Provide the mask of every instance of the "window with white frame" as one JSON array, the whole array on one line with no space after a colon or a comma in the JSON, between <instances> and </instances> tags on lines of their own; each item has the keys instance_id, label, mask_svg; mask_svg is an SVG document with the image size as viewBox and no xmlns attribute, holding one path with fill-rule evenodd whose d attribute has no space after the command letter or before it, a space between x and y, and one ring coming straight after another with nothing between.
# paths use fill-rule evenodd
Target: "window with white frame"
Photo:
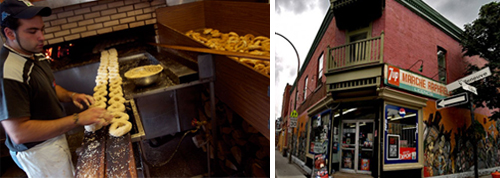
<instances>
[{"instance_id":1,"label":"window with white frame","mask_svg":"<svg viewBox=\"0 0 500 178\"><path fill-rule=\"evenodd\" d=\"M322 53L319 58L318 61L318 69L317 84L316 86L319 87L322 83L322 79L321 81L323 74L323 66L324 54Z\"/></svg>"},{"instance_id":2,"label":"window with white frame","mask_svg":"<svg viewBox=\"0 0 500 178\"><path fill-rule=\"evenodd\" d=\"M446 50L440 47L438 47L437 55L438 61L438 81L444 83L446 83L447 78L446 71Z\"/></svg>"},{"instance_id":3,"label":"window with white frame","mask_svg":"<svg viewBox=\"0 0 500 178\"><path fill-rule=\"evenodd\" d=\"M307 97L307 90L308 80L308 76L306 76L304 82L304 86L303 97L303 101L305 101Z\"/></svg>"}]
</instances>

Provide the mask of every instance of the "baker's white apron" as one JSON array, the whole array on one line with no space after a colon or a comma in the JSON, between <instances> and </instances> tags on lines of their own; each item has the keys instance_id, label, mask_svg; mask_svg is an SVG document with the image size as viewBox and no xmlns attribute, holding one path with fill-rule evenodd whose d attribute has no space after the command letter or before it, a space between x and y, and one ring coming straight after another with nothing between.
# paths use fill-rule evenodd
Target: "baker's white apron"
<instances>
[{"instance_id":1,"label":"baker's white apron","mask_svg":"<svg viewBox=\"0 0 500 178\"><path fill-rule=\"evenodd\" d=\"M18 152L16 156L19 162L22 166L28 177L33 178L45 177L56 178L65 178L74 177L74 173L75 171L71 159L71 155L65 135L64 134L57 137L48 140L34 147L22 152Z\"/></svg>"}]
</instances>

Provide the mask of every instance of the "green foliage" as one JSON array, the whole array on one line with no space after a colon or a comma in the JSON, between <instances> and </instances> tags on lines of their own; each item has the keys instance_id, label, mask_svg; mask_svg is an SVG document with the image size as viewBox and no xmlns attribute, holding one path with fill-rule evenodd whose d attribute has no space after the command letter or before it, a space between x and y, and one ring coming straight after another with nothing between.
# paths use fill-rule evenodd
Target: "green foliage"
<instances>
[{"instance_id":1,"label":"green foliage","mask_svg":"<svg viewBox=\"0 0 500 178\"><path fill-rule=\"evenodd\" d=\"M466 24L464 34L461 43L463 48L464 56L478 56L488 61L485 67L490 67L493 75L473 84L478 90L479 95L474 97L474 103L478 107L486 107L490 109L497 109L500 105L500 2L492 2L482 6L479 13L479 17L470 24ZM466 76L481 69L477 66L470 64L467 69ZM500 112L495 111L490 119L495 120L500 119Z\"/></svg>"}]
</instances>

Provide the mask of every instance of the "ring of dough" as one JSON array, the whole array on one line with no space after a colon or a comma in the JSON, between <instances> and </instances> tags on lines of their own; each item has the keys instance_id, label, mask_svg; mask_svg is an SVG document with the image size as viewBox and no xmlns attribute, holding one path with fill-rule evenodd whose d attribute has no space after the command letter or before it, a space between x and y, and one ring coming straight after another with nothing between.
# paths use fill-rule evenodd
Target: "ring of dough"
<instances>
[{"instance_id":1,"label":"ring of dough","mask_svg":"<svg viewBox=\"0 0 500 178\"><path fill-rule=\"evenodd\" d=\"M108 92L106 91L108 90L102 89L100 90L99 90L93 94L94 97L99 96L103 96L103 97L107 96Z\"/></svg>"},{"instance_id":2,"label":"ring of dough","mask_svg":"<svg viewBox=\"0 0 500 178\"><path fill-rule=\"evenodd\" d=\"M108 67L114 67L114 68L118 67L118 63L116 59L109 59L109 65L106 67L110 68Z\"/></svg>"},{"instance_id":3,"label":"ring of dough","mask_svg":"<svg viewBox=\"0 0 500 178\"><path fill-rule=\"evenodd\" d=\"M118 59L117 55L111 55L107 58L111 61L116 61L117 63Z\"/></svg>"},{"instance_id":4,"label":"ring of dough","mask_svg":"<svg viewBox=\"0 0 500 178\"><path fill-rule=\"evenodd\" d=\"M123 112L125 111L125 107L123 103L118 103L116 102L112 104L107 108L108 111L115 112ZM109 101L108 102L109 104Z\"/></svg>"},{"instance_id":5,"label":"ring of dough","mask_svg":"<svg viewBox=\"0 0 500 178\"><path fill-rule=\"evenodd\" d=\"M108 52L110 55L113 54L117 54L117 52L116 48L112 48L108 50Z\"/></svg>"},{"instance_id":6,"label":"ring of dough","mask_svg":"<svg viewBox=\"0 0 500 178\"><path fill-rule=\"evenodd\" d=\"M123 92L119 90L114 90L116 91L112 91L109 93L109 97L112 98L116 96L123 97Z\"/></svg>"},{"instance_id":7,"label":"ring of dough","mask_svg":"<svg viewBox=\"0 0 500 178\"><path fill-rule=\"evenodd\" d=\"M109 73L108 74L108 78L115 78L120 76L121 75L117 72L111 72Z\"/></svg>"},{"instance_id":8,"label":"ring of dough","mask_svg":"<svg viewBox=\"0 0 500 178\"><path fill-rule=\"evenodd\" d=\"M115 77L109 78L110 83L115 83L113 82L118 81L122 82L122 78L118 76L119 77Z\"/></svg>"},{"instance_id":9,"label":"ring of dough","mask_svg":"<svg viewBox=\"0 0 500 178\"><path fill-rule=\"evenodd\" d=\"M97 102L102 102L100 101L105 102L107 101L107 98L103 96L98 95L94 97L94 100Z\"/></svg>"},{"instance_id":10,"label":"ring of dough","mask_svg":"<svg viewBox=\"0 0 500 178\"><path fill-rule=\"evenodd\" d=\"M93 90L95 91L93 92L96 92L100 90L107 90L107 86L105 85L96 85Z\"/></svg>"},{"instance_id":11,"label":"ring of dough","mask_svg":"<svg viewBox=\"0 0 500 178\"><path fill-rule=\"evenodd\" d=\"M104 101L99 101L101 102L96 102L92 105L89 107L95 107L105 109L107 105L106 104Z\"/></svg>"},{"instance_id":12,"label":"ring of dough","mask_svg":"<svg viewBox=\"0 0 500 178\"><path fill-rule=\"evenodd\" d=\"M106 75L107 77L108 73L107 70L105 71L98 71L97 73L98 77L100 75Z\"/></svg>"},{"instance_id":13,"label":"ring of dough","mask_svg":"<svg viewBox=\"0 0 500 178\"><path fill-rule=\"evenodd\" d=\"M111 80L111 77L110 79L110 85L112 86L113 85L117 85L121 86L122 82L121 80Z\"/></svg>"},{"instance_id":14,"label":"ring of dough","mask_svg":"<svg viewBox=\"0 0 500 178\"><path fill-rule=\"evenodd\" d=\"M113 118L112 122L114 122L118 120L128 121L129 119L129 115L127 113L121 112L114 112L113 114L114 118Z\"/></svg>"},{"instance_id":15,"label":"ring of dough","mask_svg":"<svg viewBox=\"0 0 500 178\"><path fill-rule=\"evenodd\" d=\"M97 75L96 78L101 77L102 78L103 77L107 77L108 75L108 73L107 68L99 68L98 71L98 73L101 73Z\"/></svg>"},{"instance_id":16,"label":"ring of dough","mask_svg":"<svg viewBox=\"0 0 500 178\"><path fill-rule=\"evenodd\" d=\"M107 85L108 83L108 81L106 80L98 80L97 82L96 80L96 85Z\"/></svg>"},{"instance_id":17,"label":"ring of dough","mask_svg":"<svg viewBox=\"0 0 500 178\"><path fill-rule=\"evenodd\" d=\"M96 84L97 83L102 80L108 80L108 77L104 75L98 75L95 80Z\"/></svg>"},{"instance_id":18,"label":"ring of dough","mask_svg":"<svg viewBox=\"0 0 500 178\"><path fill-rule=\"evenodd\" d=\"M98 71L107 71L107 63L105 64L101 64L98 69Z\"/></svg>"},{"instance_id":19,"label":"ring of dough","mask_svg":"<svg viewBox=\"0 0 500 178\"><path fill-rule=\"evenodd\" d=\"M109 74L110 73L118 73L119 71L119 69L114 67L108 67Z\"/></svg>"},{"instance_id":20,"label":"ring of dough","mask_svg":"<svg viewBox=\"0 0 500 178\"><path fill-rule=\"evenodd\" d=\"M110 84L109 87L109 91L111 92L117 90L122 91L122 89L121 85L115 84Z\"/></svg>"},{"instance_id":21,"label":"ring of dough","mask_svg":"<svg viewBox=\"0 0 500 178\"><path fill-rule=\"evenodd\" d=\"M130 131L132 127L132 125L130 122L123 120L118 120L111 124L111 125L109 128L109 134L115 137L120 137L124 135Z\"/></svg>"},{"instance_id":22,"label":"ring of dough","mask_svg":"<svg viewBox=\"0 0 500 178\"><path fill-rule=\"evenodd\" d=\"M125 100L122 96L115 96L109 99L108 104L112 105L116 103L122 104L126 101Z\"/></svg>"}]
</instances>

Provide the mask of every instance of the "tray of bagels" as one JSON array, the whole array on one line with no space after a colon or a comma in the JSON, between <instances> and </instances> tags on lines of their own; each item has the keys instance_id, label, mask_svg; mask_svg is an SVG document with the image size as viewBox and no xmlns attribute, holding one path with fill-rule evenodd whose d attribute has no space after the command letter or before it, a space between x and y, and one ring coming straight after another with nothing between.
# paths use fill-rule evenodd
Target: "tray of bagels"
<instances>
[{"instance_id":1,"label":"tray of bagels","mask_svg":"<svg viewBox=\"0 0 500 178\"><path fill-rule=\"evenodd\" d=\"M156 9L159 41L161 44L193 47L245 53L254 55L269 56L270 52L270 3L219 1L200 1L180 5L161 8ZM266 60L220 55L213 55L216 78L215 83L215 95L269 139L270 132L268 128L269 113L269 89L270 61ZM199 53L179 50L162 48L162 50L182 56L195 61Z\"/></svg>"}]
</instances>

